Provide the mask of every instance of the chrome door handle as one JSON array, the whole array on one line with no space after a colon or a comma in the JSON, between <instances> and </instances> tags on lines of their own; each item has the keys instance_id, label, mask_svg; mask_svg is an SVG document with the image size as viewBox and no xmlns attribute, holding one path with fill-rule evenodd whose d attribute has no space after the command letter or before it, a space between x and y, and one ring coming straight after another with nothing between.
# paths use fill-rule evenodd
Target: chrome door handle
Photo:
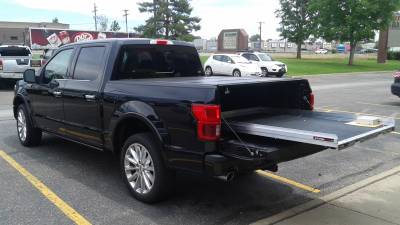
<instances>
[{"instance_id":1,"label":"chrome door handle","mask_svg":"<svg viewBox=\"0 0 400 225\"><path fill-rule=\"evenodd\" d=\"M62 92L60 91L54 91L53 94L55 97L62 97Z\"/></svg>"},{"instance_id":2,"label":"chrome door handle","mask_svg":"<svg viewBox=\"0 0 400 225\"><path fill-rule=\"evenodd\" d=\"M96 100L96 96L94 95L84 95L85 99L89 101L91 101Z\"/></svg>"}]
</instances>

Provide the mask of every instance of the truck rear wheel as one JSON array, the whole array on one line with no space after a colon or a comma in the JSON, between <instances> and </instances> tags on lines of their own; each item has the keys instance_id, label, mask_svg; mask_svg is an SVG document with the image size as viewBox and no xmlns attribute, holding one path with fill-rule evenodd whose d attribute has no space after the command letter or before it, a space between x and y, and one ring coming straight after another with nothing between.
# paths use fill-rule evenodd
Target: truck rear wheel
<instances>
[{"instance_id":1,"label":"truck rear wheel","mask_svg":"<svg viewBox=\"0 0 400 225\"><path fill-rule=\"evenodd\" d=\"M32 123L29 115L26 110L25 105L22 104L18 106L17 111L17 131L19 139L22 145L27 146L35 146L39 144L40 144L42 136L42 130L38 128L35 128Z\"/></svg>"},{"instance_id":2,"label":"truck rear wheel","mask_svg":"<svg viewBox=\"0 0 400 225\"><path fill-rule=\"evenodd\" d=\"M170 194L174 183L174 173L165 166L161 156L161 147L157 146L157 141L151 133L140 133L131 136L126 140L121 152L120 163L120 167L123 179L133 196L140 201L148 203L153 203L162 200Z\"/></svg>"}]
</instances>

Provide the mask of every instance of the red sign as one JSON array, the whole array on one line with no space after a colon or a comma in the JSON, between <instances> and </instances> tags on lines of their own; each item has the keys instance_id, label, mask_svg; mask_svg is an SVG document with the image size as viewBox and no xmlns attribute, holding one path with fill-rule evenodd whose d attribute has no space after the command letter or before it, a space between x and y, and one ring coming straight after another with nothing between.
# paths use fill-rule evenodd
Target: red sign
<instances>
[{"instance_id":1,"label":"red sign","mask_svg":"<svg viewBox=\"0 0 400 225\"><path fill-rule=\"evenodd\" d=\"M103 39L110 38L127 38L129 34L121 32L99 32L93 31L71 30L52 29L40 28L30 28L30 44L32 49L54 49L66 44L71 43L89 40ZM136 35L131 33L128 37L136 37Z\"/></svg>"}]
</instances>

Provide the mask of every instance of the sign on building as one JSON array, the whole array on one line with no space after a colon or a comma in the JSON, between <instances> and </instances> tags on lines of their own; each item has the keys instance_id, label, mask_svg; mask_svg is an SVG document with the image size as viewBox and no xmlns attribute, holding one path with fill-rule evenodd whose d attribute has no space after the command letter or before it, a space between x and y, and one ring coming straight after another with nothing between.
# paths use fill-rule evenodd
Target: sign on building
<instances>
[{"instance_id":1,"label":"sign on building","mask_svg":"<svg viewBox=\"0 0 400 225\"><path fill-rule=\"evenodd\" d=\"M242 29L229 29L225 30L222 30L219 35L218 38L218 51L228 51L228 52L247 50L248 48L248 35L246 31Z\"/></svg>"}]
</instances>

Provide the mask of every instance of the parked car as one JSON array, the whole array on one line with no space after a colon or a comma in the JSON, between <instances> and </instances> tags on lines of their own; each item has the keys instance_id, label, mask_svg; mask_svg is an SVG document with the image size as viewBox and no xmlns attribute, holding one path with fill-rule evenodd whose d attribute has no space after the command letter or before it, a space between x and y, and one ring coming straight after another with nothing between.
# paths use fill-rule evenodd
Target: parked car
<instances>
[{"instance_id":1,"label":"parked car","mask_svg":"<svg viewBox=\"0 0 400 225\"><path fill-rule=\"evenodd\" d=\"M23 78L23 73L25 70L30 68L31 58L31 51L28 46L12 45L0 45L0 79L15 79L15 80Z\"/></svg>"},{"instance_id":2,"label":"parked car","mask_svg":"<svg viewBox=\"0 0 400 225\"><path fill-rule=\"evenodd\" d=\"M358 119L354 114L336 114L321 112L313 112L314 96L307 79L262 79L251 77L205 77L197 51L191 43L176 41L140 39L108 39L69 44L61 47L40 70L36 77L34 69L25 70L24 80L17 81L13 103L18 138L23 146L39 145L44 132L102 151L110 151L119 156L121 177L134 197L143 202L155 202L168 195L173 187L175 170L181 170L208 175L227 181L233 179L238 173L261 169L276 171L278 163L306 156L329 148L343 149L358 141L365 140L394 128L393 120L381 118L379 127L364 127L347 124Z\"/></svg>"},{"instance_id":3,"label":"parked car","mask_svg":"<svg viewBox=\"0 0 400 225\"><path fill-rule=\"evenodd\" d=\"M256 64L252 64L249 60L239 55L235 54L212 54L204 64L205 73L208 77L215 74L222 75L229 75L237 77L246 76L262 76L262 71Z\"/></svg>"},{"instance_id":4,"label":"parked car","mask_svg":"<svg viewBox=\"0 0 400 225\"><path fill-rule=\"evenodd\" d=\"M282 77L288 70L287 65L279 61L276 61L272 59L272 57L265 53L255 52L244 52L239 54L244 57L250 61L258 65L262 71L263 76L274 75L278 77Z\"/></svg>"},{"instance_id":5,"label":"parked car","mask_svg":"<svg viewBox=\"0 0 400 225\"><path fill-rule=\"evenodd\" d=\"M400 97L400 70L396 72L395 71L394 78L394 82L391 86L391 90L392 94L397 96Z\"/></svg>"},{"instance_id":6,"label":"parked car","mask_svg":"<svg viewBox=\"0 0 400 225\"><path fill-rule=\"evenodd\" d=\"M362 49L358 51L358 54L364 54L373 53L377 53L378 51L378 49Z\"/></svg>"},{"instance_id":7,"label":"parked car","mask_svg":"<svg viewBox=\"0 0 400 225\"><path fill-rule=\"evenodd\" d=\"M327 54L329 51L325 49L317 49L315 52L315 54Z\"/></svg>"}]
</instances>

